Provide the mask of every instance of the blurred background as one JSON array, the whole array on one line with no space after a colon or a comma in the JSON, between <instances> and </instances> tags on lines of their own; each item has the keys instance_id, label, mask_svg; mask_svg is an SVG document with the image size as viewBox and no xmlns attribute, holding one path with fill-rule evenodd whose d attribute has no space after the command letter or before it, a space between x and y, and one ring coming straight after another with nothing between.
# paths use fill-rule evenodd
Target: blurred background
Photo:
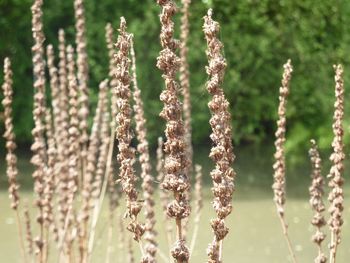
<instances>
[{"instance_id":1,"label":"blurred background","mask_svg":"<svg viewBox=\"0 0 350 263\"><path fill-rule=\"evenodd\" d=\"M228 66L225 77L224 90L231 104L232 122L234 128L233 137L235 146L237 179L237 207L233 214L231 242L237 248L231 257L238 262L285 262L287 253L271 199L272 168L274 147L273 143L277 117L278 95L282 72L282 66L290 57L294 68L287 110L287 175L288 197L291 201L290 212L291 235L297 238L296 249L303 262L311 262L314 253L310 238L312 231L309 224L312 215L308 205L308 191L310 167L307 153L310 138L315 138L319 144L324 162L324 176L329 170L328 156L331 150L334 94L334 76L333 63L343 63L345 70L345 86L348 92L350 53L350 1L276 0L198 0L191 3L189 51L194 155L195 162L203 165L207 200L206 213L211 213L209 188L211 184L209 174L212 164L207 157L211 146L209 121L210 115L207 106L209 98L205 89L206 76L205 69L207 62L205 52L206 44L202 30L203 17L209 7L214 8L214 18L222 25L220 38L224 45L224 51ZM105 41L105 24L110 21L117 29L120 16L125 16L129 30L134 34L138 77L144 103L150 144L155 150L157 138L163 135L164 123L158 115L162 107L159 96L164 84L160 72L156 67L156 58L160 49L159 38L159 9L154 0L85 0L90 77L91 110L96 106L98 83L108 76L108 56ZM9 56L12 60L14 75L14 123L17 136L20 176L23 191L32 188L30 156L33 92L31 49L32 44L30 0L0 0L0 59ZM51 0L44 3L44 28L47 44L54 44L57 53L58 31L61 27L66 30L67 42L74 44L74 19L73 0ZM5 191L7 187L4 163L4 142L1 137L0 186L2 190L0 205L0 228L8 224L11 213ZM350 255L350 237L345 237L340 254L343 260ZM345 128L345 144L349 144L349 107L346 103ZM211 232L207 236L199 251L204 251ZM0 251L9 244L0 239ZM265 222L266 228L257 226L256 222ZM227 247L227 258L231 259L230 252L233 248ZM349 186L347 182L345 195L350 196ZM243 235L247 236L246 242L238 242ZM205 253L197 253L201 255L196 262L201 262ZM350 208L346 205L346 212L349 219ZM2 134L4 129L2 121L0 128ZM347 102L350 93L345 92ZM4 77L0 73L0 84ZM347 221L344 228L349 228Z\"/></svg>"}]
</instances>

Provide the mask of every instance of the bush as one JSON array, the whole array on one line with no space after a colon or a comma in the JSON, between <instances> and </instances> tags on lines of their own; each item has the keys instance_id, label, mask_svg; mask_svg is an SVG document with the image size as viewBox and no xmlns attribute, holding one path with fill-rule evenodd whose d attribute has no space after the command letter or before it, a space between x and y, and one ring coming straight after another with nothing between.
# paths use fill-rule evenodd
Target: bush
<instances>
[{"instance_id":1,"label":"bush","mask_svg":"<svg viewBox=\"0 0 350 263\"><path fill-rule=\"evenodd\" d=\"M234 129L234 139L238 142L259 142L273 137L282 67L287 58L291 58L294 66L290 97L288 105L288 149L303 148L306 139L312 137L321 138L321 147L328 147L332 136L331 129L332 110L334 98L333 64L340 62L345 65L345 72L349 63L350 43L350 28L346 26L349 22L350 2L340 0L336 4L322 0L316 4L310 0L284 0L280 1L264 0L221 0L213 1L193 1L192 7L189 61L191 73L191 85L193 112L193 137L195 145L208 142L209 127L208 123L209 115L206 104L208 100L204 85L206 78L204 70L206 61L204 52L205 46L204 37L201 29L205 12L209 6L214 7L216 19L222 24L221 38L225 45L225 54L228 64L225 80L225 90L231 103ZM108 73L107 51L105 47L104 32L105 23L111 21L116 29L120 15L125 16L129 24L129 30L135 34L135 41L138 63L138 76L146 111L151 142L155 144L155 139L163 129L162 122L158 116L162 106L158 98L163 85L160 71L155 68L156 58L160 49L159 38L158 8L153 0L137 1L116 1L110 0L96 1L86 0L87 29L92 108L95 104L98 84ZM16 133L20 142L28 142L31 138L32 84L30 10L31 0L2 0L0 4L0 18L1 36L0 57L10 56L13 60L15 93L14 112ZM57 32L60 27L65 28L69 42L74 43L73 35L74 31L73 1L46 1L44 14L47 43L53 43L57 48ZM345 82L348 82L350 74L345 74Z\"/></svg>"}]
</instances>

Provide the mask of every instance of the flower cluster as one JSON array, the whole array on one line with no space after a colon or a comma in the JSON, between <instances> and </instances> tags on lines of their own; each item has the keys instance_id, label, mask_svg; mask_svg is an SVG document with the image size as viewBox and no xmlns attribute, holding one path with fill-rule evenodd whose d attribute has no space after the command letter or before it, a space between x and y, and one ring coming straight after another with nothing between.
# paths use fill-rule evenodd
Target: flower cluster
<instances>
[{"instance_id":1,"label":"flower cluster","mask_svg":"<svg viewBox=\"0 0 350 263\"><path fill-rule=\"evenodd\" d=\"M225 97L223 90L221 87L223 81L226 65L226 61L222 54L222 44L217 37L220 28L219 23L212 19L212 10L210 9L204 19L203 29L207 43L207 54L209 65L205 68L209 78L206 86L209 93L212 97L208 105L212 116L210 120L210 124L212 129L212 133L210 137L214 144L210 153L210 157L215 163L215 167L211 174L213 185L212 189L214 196L213 206L216 213L217 217L210 222L215 236L213 241L209 246L207 251L209 258L208 263L221 262L221 257L220 253L221 249L222 241L228 233L229 230L225 223L225 218L232 212L232 196L235 188L234 186L235 172L231 166L235 158L233 153L232 138L231 116L229 112L229 103Z\"/></svg>"},{"instance_id":2,"label":"flower cluster","mask_svg":"<svg viewBox=\"0 0 350 263\"><path fill-rule=\"evenodd\" d=\"M128 230L134 234L134 240L139 241L145 230L145 227L137 221L137 217L143 205L138 201L138 193L136 189L136 181L137 179L134 173L133 166L135 159L135 150L131 145L132 136L131 127L131 116L132 110L130 104L130 99L131 95L130 86L131 78L129 73L130 67L130 63L129 55L132 35L126 32L126 21L122 16L120 23L119 34L116 46L118 50L117 54L115 55L116 71L116 78L118 82L116 88L118 112L116 119L117 126L116 131L116 135L118 142L118 146L119 152L117 157L120 164L119 173L122 189L125 194L127 199L126 202L127 211L126 215L132 219L128 226Z\"/></svg>"}]
</instances>

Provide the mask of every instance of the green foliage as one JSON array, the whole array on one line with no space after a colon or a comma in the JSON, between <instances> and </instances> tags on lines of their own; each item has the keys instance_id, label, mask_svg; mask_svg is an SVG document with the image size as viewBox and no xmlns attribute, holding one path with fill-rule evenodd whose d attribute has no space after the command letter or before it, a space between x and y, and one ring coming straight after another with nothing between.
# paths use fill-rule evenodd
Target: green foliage
<instances>
[{"instance_id":1,"label":"green foliage","mask_svg":"<svg viewBox=\"0 0 350 263\"><path fill-rule=\"evenodd\" d=\"M210 130L208 122L210 116L207 107L208 96L205 89L206 73L205 43L202 31L202 19L208 7L213 7L215 17L221 24L221 39L225 46L224 50L228 65L224 87L231 104L235 139L237 143L267 140L273 138L282 66L288 58L292 59L294 69L288 106L288 149L305 148L305 141L312 137L321 140L321 146L328 147L332 136L331 125L334 95L334 86L332 65L339 62L344 64L346 84L350 76L347 71L350 49L350 34L349 21L350 3L346 1L320 1L316 3L310 0L237 0L233 2L229 0L203 0L191 2L191 31L189 43L189 58L191 74L191 90L193 106L193 138L195 144L207 143ZM163 122L158 116L162 106L158 98L163 86L160 71L155 67L157 55L160 49L158 8L154 0L139 1L135 0L123 1L103 0L99 1L85 0L86 11L92 109L96 101L96 93L99 82L106 78L108 70L108 60L104 36L106 23L111 21L116 29L121 15L125 16L128 22L130 31L134 33L137 59L139 83L146 108L146 113L151 142L155 142L156 137L162 134ZM30 0L0 0L0 59L8 55L12 58L15 77L15 130L20 142L30 141L32 99L31 32ZM74 20L73 1L52 0L45 2L44 16L46 43L54 43L57 53L57 33L59 28L66 29L68 42L74 44Z\"/></svg>"}]
</instances>

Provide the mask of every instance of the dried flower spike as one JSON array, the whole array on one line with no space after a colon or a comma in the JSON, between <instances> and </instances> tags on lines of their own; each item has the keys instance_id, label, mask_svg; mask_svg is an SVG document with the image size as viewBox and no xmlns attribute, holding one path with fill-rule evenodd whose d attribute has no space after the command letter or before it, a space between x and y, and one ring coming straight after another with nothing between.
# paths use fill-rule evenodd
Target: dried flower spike
<instances>
[{"instance_id":1,"label":"dried flower spike","mask_svg":"<svg viewBox=\"0 0 350 263\"><path fill-rule=\"evenodd\" d=\"M59 113L60 113L58 126L54 128L59 134L58 138L60 143L57 144L57 157L59 165L58 187L60 194L58 197L59 207L58 205L59 215L59 220L62 228L64 227L67 210L67 204L65 200L66 193L68 190L68 179L69 141L69 136L68 132L69 128L69 103L68 88L67 65L67 61L65 39L65 34L62 28L59 32L59 63L58 67L59 81L59 95L58 93Z\"/></svg>"},{"instance_id":2,"label":"dried flower spike","mask_svg":"<svg viewBox=\"0 0 350 263\"><path fill-rule=\"evenodd\" d=\"M26 258L24 246L24 240L22 232L22 227L19 213L18 209L20 198L18 191L19 185L17 179L18 172L17 165L17 158L14 152L16 148L15 135L13 130L12 115L13 88L12 85L13 84L12 77L11 62L9 58L5 58L4 63L4 82L2 86L3 93L4 97L2 101L2 104L4 108L4 115L5 131L3 136L6 142L5 146L7 151L6 156L6 161L7 165L6 170L6 174L8 178L9 186L8 190L9 192L9 197L11 201L11 208L15 210L19 235L22 256L24 261L27 262Z\"/></svg>"},{"instance_id":3,"label":"dried flower spike","mask_svg":"<svg viewBox=\"0 0 350 263\"><path fill-rule=\"evenodd\" d=\"M136 66L136 59L133 42L131 39L131 48L132 70L133 94L134 106L133 106L136 125L136 136L138 141L137 150L140 153L139 160L141 167L142 188L144 200L145 228L145 236L144 238L146 241L144 245L145 255L143 261L149 263L155 263L156 261L157 244L156 239L157 233L154 228L156 223L154 207L155 206L154 197L153 178L151 174L151 168L149 149L147 138L146 120L144 114L144 109L140 90L137 83Z\"/></svg>"},{"instance_id":4,"label":"dried flower spike","mask_svg":"<svg viewBox=\"0 0 350 263\"><path fill-rule=\"evenodd\" d=\"M311 140L311 149L309 150L309 154L311 162L312 167L312 171L311 175L312 181L311 185L309 189L310 197L310 204L315 213L311 221L312 225L316 227L316 233L312 237L313 242L317 245L318 249L318 254L314 261L316 263L326 263L327 259L325 255L322 250L322 243L326 236L322 231L322 227L326 224L323 214L325 210L325 206L323 202L323 198L324 192L323 188L324 186L324 180L321 174L321 159L317 147L315 140Z\"/></svg>"},{"instance_id":5,"label":"dried flower spike","mask_svg":"<svg viewBox=\"0 0 350 263\"><path fill-rule=\"evenodd\" d=\"M110 80L111 98L111 109L112 117L113 115L111 126L112 124L112 130L114 130L115 124L115 117L117 114L117 105L116 100L117 102L116 92L116 88L118 81L117 81L115 72L116 68L116 64L114 58L115 51L115 47L113 43L113 30L112 26L109 22L106 26L106 33L105 35L107 46L109 58L109 76Z\"/></svg>"},{"instance_id":6,"label":"dried flower spike","mask_svg":"<svg viewBox=\"0 0 350 263\"><path fill-rule=\"evenodd\" d=\"M344 133L342 122L344 117L344 94L343 71L342 65L334 65L335 73L335 94L336 100L334 106L333 127L334 138L332 143L333 151L330 157L332 164L332 166L328 175L329 180L329 186L331 189L328 198L331 204L329 210L331 216L328 222L331 231L330 254L330 263L335 263L336 257L337 247L341 240L340 236L341 232L341 227L343 223L342 212L344 208L343 203L344 203L343 186L344 181L343 177L344 167L344 160L345 156L344 151L343 137Z\"/></svg>"},{"instance_id":7,"label":"dried flower spike","mask_svg":"<svg viewBox=\"0 0 350 263\"><path fill-rule=\"evenodd\" d=\"M181 27L180 42L181 40L180 49L180 57L181 63L179 71L180 73L180 84L182 92L183 98L184 125L188 156L189 163L188 168L190 173L192 169L192 158L193 152L192 145L192 141L191 134L192 136L191 117L191 108L190 85L188 58L188 48L189 24L189 14L190 16L189 7L192 0L182 0L182 7L181 14L182 12L181 23Z\"/></svg>"},{"instance_id":8,"label":"dried flower spike","mask_svg":"<svg viewBox=\"0 0 350 263\"><path fill-rule=\"evenodd\" d=\"M79 125L80 133L81 157L83 162L84 168L86 164L87 148L87 143L89 138L87 129L88 129L89 103L88 76L88 57L86 47L87 46L86 41L85 30L84 1L82 0L75 0L74 3L75 18L76 22L75 24L76 32L76 39L77 61L77 76L79 91Z\"/></svg>"},{"instance_id":9,"label":"dried flower spike","mask_svg":"<svg viewBox=\"0 0 350 263\"><path fill-rule=\"evenodd\" d=\"M116 120L117 126L116 131L116 135L118 142L118 146L119 152L117 157L120 164L119 175L122 189L126 196L127 208L126 216L130 217L132 221L128 225L128 230L133 233L135 241L139 241L145 230L143 225L138 222L137 217L143 205L138 201L138 193L136 189L136 181L137 179L134 173L133 166L135 155L135 150L131 145L132 134L131 129L131 115L130 96L131 98L130 85L131 79L129 74L130 64L129 54L130 50L132 36L126 32L126 20L121 16L118 40L116 44L118 51L115 57L115 62L117 66L116 75L118 82L116 89L116 92L118 99L117 103L119 111Z\"/></svg>"},{"instance_id":10,"label":"dried flower spike","mask_svg":"<svg viewBox=\"0 0 350 263\"><path fill-rule=\"evenodd\" d=\"M215 167L211 174L213 182L213 186L212 190L214 195L213 207L217 215L215 219L211 220L211 225L214 232L214 239L207 249L207 252L209 257L208 262L213 263L218 263L222 261L222 246L223 240L230 230L225 224L225 218L232 212L232 196L235 189L234 182L235 176L235 172L232 167L233 162L235 157L233 153L232 138L231 116L229 112L229 103L225 97L222 86L226 65L226 61L222 54L222 44L217 37L220 28L219 23L212 19L212 10L209 8L207 16L204 17L204 22L203 29L207 43L207 55L209 64L206 68L209 80L206 85L208 91L212 98L208 105L212 116L210 120L210 124L212 128L212 133L210 137L215 145L211 150L210 157L215 163Z\"/></svg>"},{"instance_id":11,"label":"dried flower spike","mask_svg":"<svg viewBox=\"0 0 350 263\"><path fill-rule=\"evenodd\" d=\"M169 202L170 197L171 197L169 193L161 187L161 184L159 184L159 199L160 201L163 214L163 221L165 228L166 235L169 248L170 248L173 241L172 239L173 227L171 223L170 218L167 214L167 205ZM164 179L164 159L163 148L164 144L163 139L162 137L158 137L158 146L156 152L157 163L156 167L157 173L157 181L161 183ZM171 259L171 254L170 257Z\"/></svg>"},{"instance_id":12,"label":"dried flower spike","mask_svg":"<svg viewBox=\"0 0 350 263\"><path fill-rule=\"evenodd\" d=\"M32 257L33 253L33 238L31 226L31 220L30 216L27 202L25 202L24 207L24 215L25 223L26 235L26 239L28 247L28 252Z\"/></svg>"},{"instance_id":13,"label":"dried flower spike","mask_svg":"<svg viewBox=\"0 0 350 263\"><path fill-rule=\"evenodd\" d=\"M74 51L73 47L69 45L67 48L67 58L68 76L69 114L70 119L69 122L68 136L69 146L68 153L69 151L69 162L68 164L70 180L70 198L69 205L71 205L70 202L74 200L74 195L77 190L77 184L79 173L79 159L78 155L79 151L79 129L78 106L78 90L77 79L75 73Z\"/></svg>"},{"instance_id":14,"label":"dried flower spike","mask_svg":"<svg viewBox=\"0 0 350 263\"><path fill-rule=\"evenodd\" d=\"M160 16L161 27L160 40L162 48L157 59L157 67L164 72L162 76L165 81L165 89L160 96L160 100L164 103L164 107L160 115L166 122L166 128L165 133L167 140L164 145L164 149L166 156L164 167L165 173L162 187L167 190L173 192L174 196L174 200L169 203L167 207L167 214L176 220L177 234L177 240L171 252L174 259L178 262L188 262L190 255L184 239L182 228L183 224L182 220L190 215L190 207L186 193L190 185L187 173L188 169L187 150L184 126L182 119L182 107L178 97L179 86L176 80L176 75L179 69L181 63L179 57L175 54L176 50L179 46L179 41L173 38L174 32L174 22L171 20L178 10L173 0L158 0L157 2L162 9Z\"/></svg>"},{"instance_id":15,"label":"dried flower spike","mask_svg":"<svg viewBox=\"0 0 350 263\"><path fill-rule=\"evenodd\" d=\"M56 226L56 223L54 219L54 209L53 205L54 205L53 199L54 193L56 189L55 185L56 177L55 179L57 168L57 154L56 145L54 137L53 125L52 120L52 113L50 109L47 109L45 115L46 135L48 148L47 149L47 156L48 158L47 163L47 167L45 171L44 184L44 195L43 206L44 214L43 218L45 227L47 228L47 232L52 231L55 240L58 240L58 230Z\"/></svg>"},{"instance_id":16,"label":"dried flower spike","mask_svg":"<svg viewBox=\"0 0 350 263\"><path fill-rule=\"evenodd\" d=\"M7 151L6 158L7 166L6 173L8 178L9 184L9 196L11 200L11 205L12 209L17 210L19 203L20 198L18 193L19 185L17 181L18 170L17 169L17 158L14 152L16 148L15 135L13 130L12 115L12 110L13 92L12 83L13 85L12 76L11 63L9 58L5 58L4 63L4 82L2 86L4 98L3 97L2 104L4 108L5 131L3 136L6 141L6 147Z\"/></svg>"},{"instance_id":17,"label":"dried flower spike","mask_svg":"<svg viewBox=\"0 0 350 263\"><path fill-rule=\"evenodd\" d=\"M289 94L289 85L292 75L293 68L289 59L284 66L284 70L282 80L282 84L279 91L279 101L278 114L279 118L277 122L277 130L275 134L276 137L275 144L276 151L274 155L275 161L273 166L274 172L274 182L272 187L274 192L274 201L276 205L277 211L281 224L284 236L286 240L289 251L292 258L293 262L296 262L295 254L288 234L288 226L285 219L285 212L284 208L286 197L285 182L286 180L285 175L286 171L285 162L285 153L284 148L286 128L286 112L287 98Z\"/></svg>"},{"instance_id":18,"label":"dried flower spike","mask_svg":"<svg viewBox=\"0 0 350 263\"><path fill-rule=\"evenodd\" d=\"M31 163L36 167L33 174L34 182L34 190L37 195L36 204L39 209L39 214L37 219L40 229L39 236L34 240L37 247L36 253L38 254L38 262L44 262L45 255L44 250L44 230L43 219L44 213L43 209L44 195L44 179L46 158L46 148L44 136L44 132L45 128L43 123L45 116L45 72L44 51L43 44L45 39L43 31L42 14L42 10L43 0L35 0L31 8L32 14L32 30L34 42L34 46L32 47L33 59L34 91L34 101L33 112L34 126L32 133L34 141L31 147L34 156L31 159Z\"/></svg>"},{"instance_id":19,"label":"dried flower spike","mask_svg":"<svg viewBox=\"0 0 350 263\"><path fill-rule=\"evenodd\" d=\"M274 195L274 200L276 204L278 212L283 218L284 214L285 194L285 157L284 148L286 128L286 111L287 99L289 92L289 83L291 78L292 68L290 60L284 65L284 70L282 82L282 86L280 88L280 94L279 99L280 101L278 111L279 120L277 122L277 130L275 134L276 138L275 145L276 148L275 159L276 160L273 167L275 172L274 173L274 181L273 188L275 196Z\"/></svg>"}]
</instances>

